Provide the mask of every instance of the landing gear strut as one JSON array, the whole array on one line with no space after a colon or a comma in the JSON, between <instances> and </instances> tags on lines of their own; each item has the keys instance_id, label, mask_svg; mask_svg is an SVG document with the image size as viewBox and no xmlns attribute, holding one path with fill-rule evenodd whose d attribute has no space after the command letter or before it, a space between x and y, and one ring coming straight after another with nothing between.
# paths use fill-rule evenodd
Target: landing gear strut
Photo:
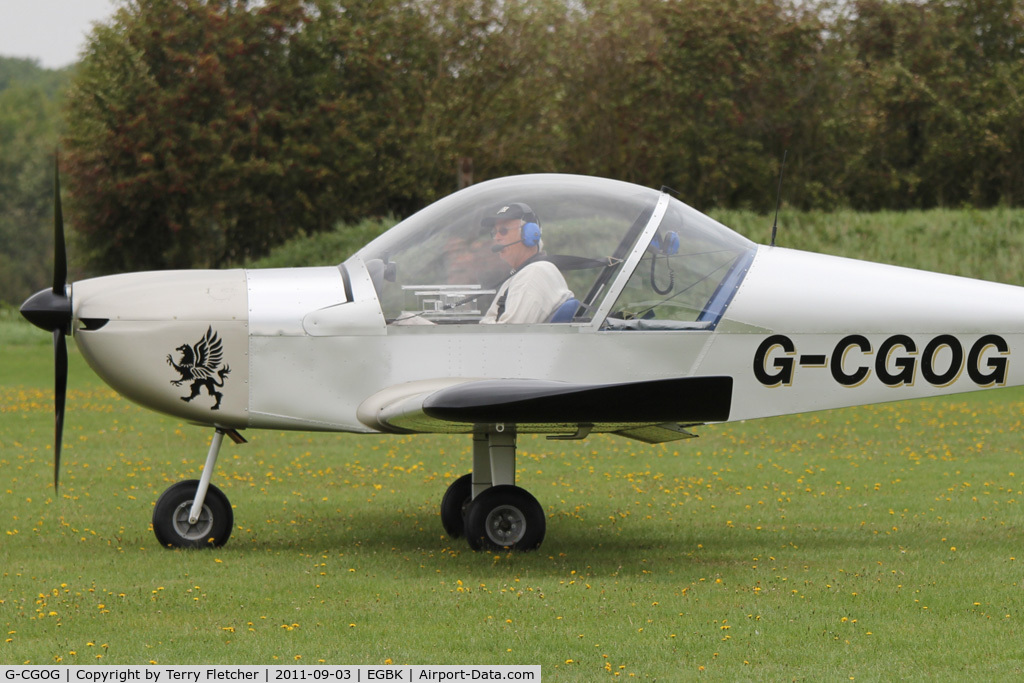
<instances>
[{"instance_id":1,"label":"landing gear strut","mask_svg":"<svg viewBox=\"0 0 1024 683\"><path fill-rule=\"evenodd\" d=\"M488 550L509 549L523 551L534 550L542 544L546 529L546 520L543 509L532 495L515 484L516 433L514 427L498 424L476 431L473 436L473 473L462 476L450 485L442 500L441 509L442 525L450 537L456 538L465 535L472 550Z\"/></svg>"},{"instance_id":2,"label":"landing gear strut","mask_svg":"<svg viewBox=\"0 0 1024 683\"><path fill-rule=\"evenodd\" d=\"M188 480L179 482L166 489L156 503L153 515L153 531L160 545L169 548L186 548L219 547L226 543L233 528L233 512L227 497L222 491L210 482L225 433L236 443L244 443L245 439L236 431L217 428L211 443L206 462L200 480Z\"/></svg>"}]
</instances>

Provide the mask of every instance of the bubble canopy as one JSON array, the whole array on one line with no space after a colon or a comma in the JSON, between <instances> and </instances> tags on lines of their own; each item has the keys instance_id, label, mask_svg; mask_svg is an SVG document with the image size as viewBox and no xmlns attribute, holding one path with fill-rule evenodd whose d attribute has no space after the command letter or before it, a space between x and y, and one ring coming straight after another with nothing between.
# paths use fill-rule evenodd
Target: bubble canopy
<instances>
[{"instance_id":1,"label":"bubble canopy","mask_svg":"<svg viewBox=\"0 0 1024 683\"><path fill-rule=\"evenodd\" d=\"M545 174L502 178L472 186L429 205L368 244L351 258L353 268L359 262L371 274L385 317L390 324L418 316L435 323L475 324L511 270L493 249L491 227L495 213L510 205L525 204L531 209L540 228L543 257L556 265L581 305L570 323L594 325L607 329L706 329L716 325L757 249L753 243L668 194L621 181L584 176Z\"/></svg>"}]
</instances>

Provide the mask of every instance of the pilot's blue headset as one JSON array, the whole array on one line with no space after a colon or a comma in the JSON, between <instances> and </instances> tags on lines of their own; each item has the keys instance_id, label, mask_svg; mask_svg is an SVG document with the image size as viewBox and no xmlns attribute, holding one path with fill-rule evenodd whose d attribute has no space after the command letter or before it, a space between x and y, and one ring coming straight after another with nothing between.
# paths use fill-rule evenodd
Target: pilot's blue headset
<instances>
[{"instance_id":1,"label":"pilot's blue headset","mask_svg":"<svg viewBox=\"0 0 1024 683\"><path fill-rule=\"evenodd\" d=\"M534 247L539 245L542 235L542 231L536 215L529 206L523 204L519 204L523 212L522 219L526 221L522 228L521 234L523 244L528 247Z\"/></svg>"},{"instance_id":2,"label":"pilot's blue headset","mask_svg":"<svg viewBox=\"0 0 1024 683\"><path fill-rule=\"evenodd\" d=\"M528 247L534 247L539 245L542 233L541 228L537 222L526 222L522 228L522 243Z\"/></svg>"}]
</instances>

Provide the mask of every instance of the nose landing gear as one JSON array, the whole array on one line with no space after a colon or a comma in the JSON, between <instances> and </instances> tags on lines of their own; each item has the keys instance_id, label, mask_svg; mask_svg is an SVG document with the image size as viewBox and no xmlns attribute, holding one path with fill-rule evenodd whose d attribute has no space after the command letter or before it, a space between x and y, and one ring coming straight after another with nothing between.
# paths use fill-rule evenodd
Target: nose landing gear
<instances>
[{"instance_id":1,"label":"nose landing gear","mask_svg":"<svg viewBox=\"0 0 1024 683\"><path fill-rule=\"evenodd\" d=\"M492 550L507 549L526 551L537 549L542 543L546 529L546 518L542 507L530 493L515 485L516 436L514 427L497 424L475 432L473 439L473 472L457 479L447 490L441 504L442 525L450 537L457 538L464 534L472 550Z\"/></svg>"},{"instance_id":2,"label":"nose landing gear","mask_svg":"<svg viewBox=\"0 0 1024 683\"><path fill-rule=\"evenodd\" d=\"M154 534L161 546L171 548L187 548L220 547L226 543L233 529L233 512L227 497L222 491L211 483L212 475L225 433L236 443L245 443L245 439L235 430L217 428L211 443L206 462L200 480L187 480L176 483L163 492L155 505L152 520Z\"/></svg>"}]
</instances>

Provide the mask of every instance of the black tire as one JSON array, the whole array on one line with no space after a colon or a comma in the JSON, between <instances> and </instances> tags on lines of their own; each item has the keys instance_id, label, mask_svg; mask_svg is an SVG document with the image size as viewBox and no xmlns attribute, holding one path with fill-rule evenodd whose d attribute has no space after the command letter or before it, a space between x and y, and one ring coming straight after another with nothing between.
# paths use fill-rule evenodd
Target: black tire
<instances>
[{"instance_id":1,"label":"black tire","mask_svg":"<svg viewBox=\"0 0 1024 683\"><path fill-rule=\"evenodd\" d=\"M534 497L524 489L510 485L498 485L490 488L479 494L469 505L466 516L465 532L470 546L473 550L491 550L510 549L518 551L529 551L537 549L542 543L546 529L546 521L543 509Z\"/></svg>"},{"instance_id":2,"label":"black tire","mask_svg":"<svg viewBox=\"0 0 1024 683\"><path fill-rule=\"evenodd\" d=\"M459 538L464 535L465 525L465 515L472 498L472 474L466 474L457 479L448 487L441 501L440 510L441 521L444 529L450 538Z\"/></svg>"},{"instance_id":3,"label":"black tire","mask_svg":"<svg viewBox=\"0 0 1024 683\"><path fill-rule=\"evenodd\" d=\"M233 530L233 512L225 494L213 484L209 486L200 517L195 525L190 525L188 519L198 486L198 480L186 480L175 484L165 490L155 505L152 524L154 533L161 546L172 548L202 548L224 546Z\"/></svg>"}]
</instances>

